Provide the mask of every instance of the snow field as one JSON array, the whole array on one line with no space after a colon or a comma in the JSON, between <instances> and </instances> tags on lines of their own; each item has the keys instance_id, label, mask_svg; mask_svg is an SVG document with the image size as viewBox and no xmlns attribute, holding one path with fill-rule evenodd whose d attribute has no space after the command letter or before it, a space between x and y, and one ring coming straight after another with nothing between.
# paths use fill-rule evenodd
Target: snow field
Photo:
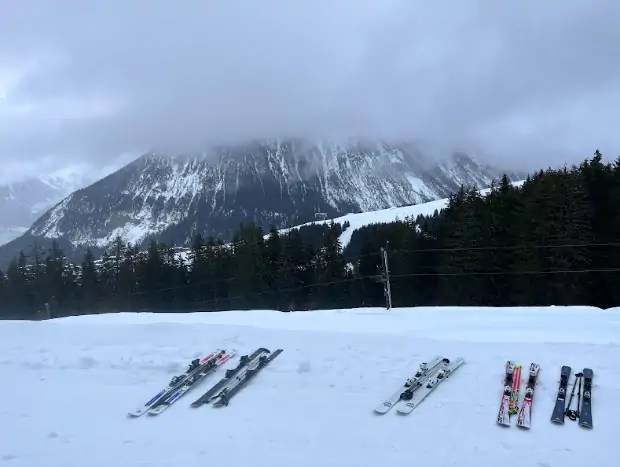
<instances>
[{"instance_id":1,"label":"snow field","mask_svg":"<svg viewBox=\"0 0 620 467\"><path fill-rule=\"evenodd\" d=\"M595 459L601 465L614 465L615 403L620 395L620 312L580 307L544 309L371 309L292 313L262 311L173 315L128 314L89 316L41 322L0 322L0 397L6 402L0 409L0 465L25 467L194 466L217 465L288 467L400 465L404 463L469 466L581 466ZM464 365L408 416L374 414L371 409L415 371L418 364L436 354L467 359ZM127 411L146 401L195 358L218 348L237 349L236 357L158 417L127 418ZM509 358L524 366L523 390L530 361L540 362L541 370L534 402L531 431L500 427L494 424L501 396L504 364ZM593 408L594 430L586 430L569 420L561 427L548 422L556 396L560 367L568 363L576 372L589 365L594 371ZM225 407L192 409L188 405L223 376L224 371L259 346L285 350Z\"/></svg>"},{"instance_id":2,"label":"snow field","mask_svg":"<svg viewBox=\"0 0 620 467\"><path fill-rule=\"evenodd\" d=\"M440 211L448 206L449 198L444 198L428 202L419 204L396 207L358 213L347 214L336 218L321 220L317 220L298 225L290 228L280 229L279 232L283 234L296 229L314 224L328 224L332 222L343 224L347 222L351 225L341 233L339 239L344 249L350 242L354 231L366 226L377 224L390 223L398 221L403 221L407 218L416 218L421 215L424 216L432 216L435 211ZM525 182L524 180L511 183L514 187L521 187ZM478 191L483 195L487 195L492 191L489 188ZM269 236L265 234L265 239Z\"/></svg>"}]
</instances>

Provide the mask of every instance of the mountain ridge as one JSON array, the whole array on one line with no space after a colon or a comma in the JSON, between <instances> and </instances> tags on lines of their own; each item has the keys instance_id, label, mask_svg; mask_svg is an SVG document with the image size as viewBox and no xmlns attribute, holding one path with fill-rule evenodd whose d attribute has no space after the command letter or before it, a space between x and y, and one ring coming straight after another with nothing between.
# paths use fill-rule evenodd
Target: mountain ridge
<instances>
[{"instance_id":1,"label":"mountain ridge","mask_svg":"<svg viewBox=\"0 0 620 467\"><path fill-rule=\"evenodd\" d=\"M252 220L267 230L270 226L284 228L313 220L316 213L322 213L329 217L422 203L447 197L464 185L486 188L505 172L480 163L464 152L446 153L444 157L430 156L412 142L391 143L386 141L350 140L346 143L326 141L316 142L300 139L253 141L234 145L216 146L200 153L147 153L98 181L69 195L41 216L24 235L21 242L59 238L73 247L106 248L118 234L127 242L143 244L153 237L174 244L186 244L196 231L226 239L230 238L242 222ZM507 172L513 182L525 178L524 173ZM9 246L15 251L18 241Z\"/></svg>"}]
</instances>

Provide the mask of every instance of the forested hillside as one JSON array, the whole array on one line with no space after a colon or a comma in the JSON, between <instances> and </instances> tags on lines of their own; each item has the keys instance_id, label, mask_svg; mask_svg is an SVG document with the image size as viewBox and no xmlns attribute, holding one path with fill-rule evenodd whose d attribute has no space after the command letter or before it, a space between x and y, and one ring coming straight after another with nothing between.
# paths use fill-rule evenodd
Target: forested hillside
<instances>
[{"instance_id":1,"label":"forested hillside","mask_svg":"<svg viewBox=\"0 0 620 467\"><path fill-rule=\"evenodd\" d=\"M45 254L23 252L0 277L0 316L7 318L34 318L47 309L52 316L132 310L169 311L272 308L285 310L385 305L381 248L386 248L393 306L440 305L590 305L608 307L620 304L620 289L616 285L620 276L620 159L605 165L598 150L593 157L570 169L539 171L516 189L506 177L493 186L488 197L466 187L450 197L447 209L432 216L370 226L356 231L344 252L338 241L341 225L317 225L280 234L274 229L265 240L265 232L253 225L242 225L230 245L196 234L190 258L179 258L172 246L153 243L145 253L118 240L98 265L91 253L86 255L81 265L69 265L57 245Z\"/></svg>"}]
</instances>

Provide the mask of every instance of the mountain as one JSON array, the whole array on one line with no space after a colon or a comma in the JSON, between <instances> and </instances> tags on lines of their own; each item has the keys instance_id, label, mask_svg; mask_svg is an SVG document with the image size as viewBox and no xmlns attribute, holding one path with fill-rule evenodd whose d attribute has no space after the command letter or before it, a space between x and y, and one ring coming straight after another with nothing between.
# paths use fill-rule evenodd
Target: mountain
<instances>
[{"instance_id":1,"label":"mountain","mask_svg":"<svg viewBox=\"0 0 620 467\"><path fill-rule=\"evenodd\" d=\"M396 142L353 140L342 142L314 142L299 139L282 141L255 141L244 144L218 146L199 154L146 154L88 187L75 191L39 218L25 234L4 249L15 251L37 241L61 237L65 245L105 248L118 234L127 241L143 243L153 235L166 242L187 243L196 230L225 239L229 239L243 221L253 220L267 229L272 225L281 228L313 220L318 212L329 217L427 202L447 197L463 184L483 188L502 175L503 171L480 163L463 152L446 153L439 156L413 142ZM507 173L512 181L524 179L523 173Z\"/></svg>"},{"instance_id":2,"label":"mountain","mask_svg":"<svg viewBox=\"0 0 620 467\"><path fill-rule=\"evenodd\" d=\"M30 177L11 183L0 184L0 245L7 243L23 234L43 214L73 192L97 180L99 173L94 171L88 165L72 165L45 175L38 175Z\"/></svg>"}]
</instances>

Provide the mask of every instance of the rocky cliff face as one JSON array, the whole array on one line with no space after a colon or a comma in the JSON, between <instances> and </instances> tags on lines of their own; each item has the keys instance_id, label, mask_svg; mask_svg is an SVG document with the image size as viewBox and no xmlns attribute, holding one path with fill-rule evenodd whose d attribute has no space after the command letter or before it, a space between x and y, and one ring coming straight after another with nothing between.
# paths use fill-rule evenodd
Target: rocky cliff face
<instances>
[{"instance_id":1,"label":"rocky cliff face","mask_svg":"<svg viewBox=\"0 0 620 467\"><path fill-rule=\"evenodd\" d=\"M426 154L413 142L390 143L382 141L313 142L302 140L261 141L240 145L216 147L202 154L167 155L147 154L90 186L72 193L38 219L25 236L30 239L60 238L74 245L105 247L118 235L131 242L142 242L154 235L164 241L187 242L196 230L227 239L243 221L253 220L267 229L272 225L283 227L310 221L319 212L334 217L344 214L426 202L449 196L463 184L483 188L502 175L503 171L479 164L465 153L445 154L440 158ZM512 180L523 178L523 174L507 173Z\"/></svg>"}]
</instances>

